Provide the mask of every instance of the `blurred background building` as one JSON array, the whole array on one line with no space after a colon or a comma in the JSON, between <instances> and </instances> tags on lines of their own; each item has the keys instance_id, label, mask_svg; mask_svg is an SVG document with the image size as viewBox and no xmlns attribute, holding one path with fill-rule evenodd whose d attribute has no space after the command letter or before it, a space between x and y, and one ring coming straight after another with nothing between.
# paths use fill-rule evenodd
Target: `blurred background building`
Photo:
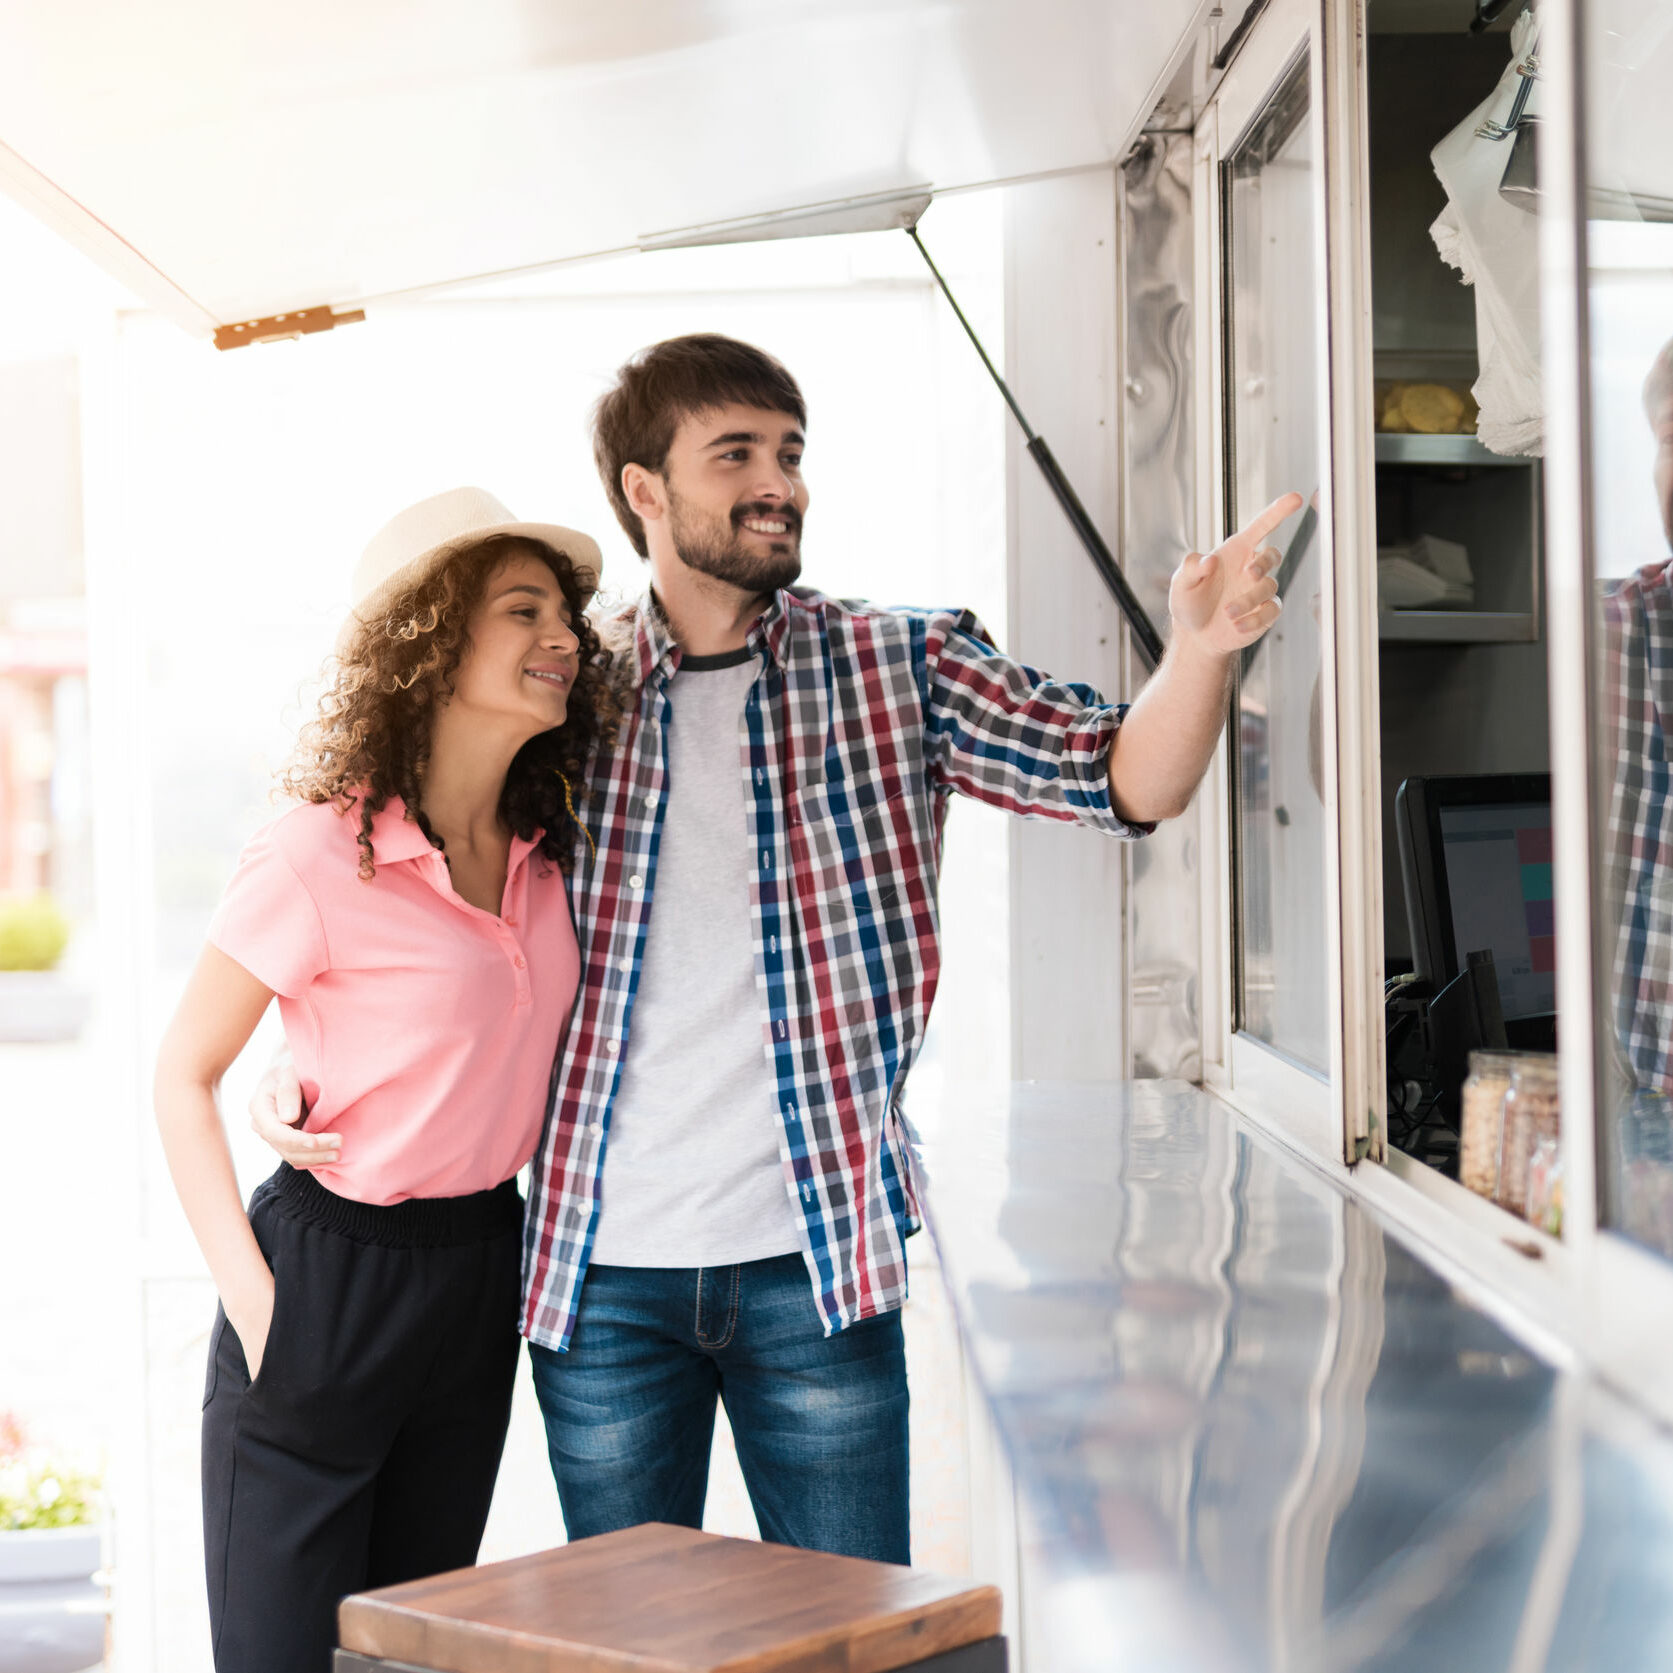
<instances>
[{"instance_id":1,"label":"blurred background building","mask_svg":"<svg viewBox=\"0 0 1673 1673\"><path fill-rule=\"evenodd\" d=\"M28 893L49 888L72 914L85 915L91 906L85 611L81 480L80 363L74 352L48 352L0 362L0 893Z\"/></svg>"}]
</instances>

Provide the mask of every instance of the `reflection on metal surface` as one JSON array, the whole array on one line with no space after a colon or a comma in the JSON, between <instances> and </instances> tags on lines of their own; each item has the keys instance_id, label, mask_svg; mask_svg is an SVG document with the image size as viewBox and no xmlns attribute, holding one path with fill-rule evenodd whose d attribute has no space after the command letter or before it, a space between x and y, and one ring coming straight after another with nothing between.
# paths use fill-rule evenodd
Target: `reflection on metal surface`
<instances>
[{"instance_id":1,"label":"reflection on metal surface","mask_svg":"<svg viewBox=\"0 0 1673 1673\"><path fill-rule=\"evenodd\" d=\"M1196 1670L1662 1669L1673 1665L1673 1439L1636 1422L1590 1384L1560 1375L1458 1293L1337 1189L1247 1132L1213 1096L1174 1082L1099 1087L1025 1086L988 1111L962 1110L955 1143L926 1155L928 1214L979 1376L1046 1545L1049 1643L1030 1652L1052 1673L1098 1668Z\"/></svg>"},{"instance_id":2,"label":"reflection on metal surface","mask_svg":"<svg viewBox=\"0 0 1673 1673\"><path fill-rule=\"evenodd\" d=\"M1142 139L1121 168L1123 304L1124 309L1123 554L1130 580L1153 619L1166 623L1169 577L1190 547L1194 497L1191 347L1193 262L1191 200L1191 142L1189 134L1151 134Z\"/></svg>"},{"instance_id":3,"label":"reflection on metal surface","mask_svg":"<svg viewBox=\"0 0 1673 1673\"><path fill-rule=\"evenodd\" d=\"M1170 575L1189 548L1194 489L1190 351L1192 328L1191 144L1189 134L1150 134L1137 145L1121 170L1125 401L1122 440L1123 563L1132 586L1153 618L1165 628ZM1197 1080L1201 1073L1200 972L1200 852L1197 819L1190 816L1163 824L1148 840L1131 848L1129 1026L1134 1074Z\"/></svg>"}]
</instances>

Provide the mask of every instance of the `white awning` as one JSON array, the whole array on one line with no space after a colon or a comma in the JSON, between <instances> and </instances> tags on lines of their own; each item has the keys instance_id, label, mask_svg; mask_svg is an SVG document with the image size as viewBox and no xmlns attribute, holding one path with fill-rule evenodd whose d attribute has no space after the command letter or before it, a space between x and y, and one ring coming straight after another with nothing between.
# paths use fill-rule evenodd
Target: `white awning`
<instances>
[{"instance_id":1,"label":"white awning","mask_svg":"<svg viewBox=\"0 0 1673 1673\"><path fill-rule=\"evenodd\" d=\"M1155 103L1172 60L1210 0L469 0L294 0L284 8L221 0L11 0L0 19L0 182L134 289L195 333L306 308L350 309L392 295L664 242L727 223L851 203L993 183L1118 160ZM829 230L816 215L785 231Z\"/></svg>"}]
</instances>

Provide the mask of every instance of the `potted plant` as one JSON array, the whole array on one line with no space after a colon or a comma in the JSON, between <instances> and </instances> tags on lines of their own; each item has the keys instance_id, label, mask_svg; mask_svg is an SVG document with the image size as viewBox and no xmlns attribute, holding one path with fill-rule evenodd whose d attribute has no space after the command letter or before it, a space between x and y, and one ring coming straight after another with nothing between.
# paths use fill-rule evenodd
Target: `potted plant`
<instances>
[{"instance_id":1,"label":"potted plant","mask_svg":"<svg viewBox=\"0 0 1673 1673\"><path fill-rule=\"evenodd\" d=\"M41 891L31 896L0 897L0 1041L56 1041L74 1039L86 1022L90 1008L90 995L55 969L69 939L71 927L49 893Z\"/></svg>"},{"instance_id":2,"label":"potted plant","mask_svg":"<svg viewBox=\"0 0 1673 1673\"><path fill-rule=\"evenodd\" d=\"M21 1424L10 1414L0 1412L0 1673L80 1673L99 1664L105 1655L105 1593L94 1577L102 1563L102 1501L97 1477L30 1444Z\"/></svg>"}]
</instances>

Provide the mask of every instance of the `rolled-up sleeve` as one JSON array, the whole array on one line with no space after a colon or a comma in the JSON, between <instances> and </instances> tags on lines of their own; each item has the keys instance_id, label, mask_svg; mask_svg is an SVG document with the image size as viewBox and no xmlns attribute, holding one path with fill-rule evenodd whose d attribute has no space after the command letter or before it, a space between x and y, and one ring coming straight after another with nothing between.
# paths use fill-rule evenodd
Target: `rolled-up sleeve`
<instances>
[{"instance_id":1,"label":"rolled-up sleeve","mask_svg":"<svg viewBox=\"0 0 1673 1673\"><path fill-rule=\"evenodd\" d=\"M1127 706L1111 704L1090 686L1057 681L1000 653L979 621L966 610L926 614L923 670L928 766L932 782L1018 815L1078 822L1118 837L1138 837L1154 827L1126 822L1112 809L1108 773L1109 749Z\"/></svg>"},{"instance_id":2,"label":"rolled-up sleeve","mask_svg":"<svg viewBox=\"0 0 1673 1673\"><path fill-rule=\"evenodd\" d=\"M317 903L280 847L273 825L253 836L243 851L209 927L208 940L278 995L295 998L330 965L326 940Z\"/></svg>"}]
</instances>

